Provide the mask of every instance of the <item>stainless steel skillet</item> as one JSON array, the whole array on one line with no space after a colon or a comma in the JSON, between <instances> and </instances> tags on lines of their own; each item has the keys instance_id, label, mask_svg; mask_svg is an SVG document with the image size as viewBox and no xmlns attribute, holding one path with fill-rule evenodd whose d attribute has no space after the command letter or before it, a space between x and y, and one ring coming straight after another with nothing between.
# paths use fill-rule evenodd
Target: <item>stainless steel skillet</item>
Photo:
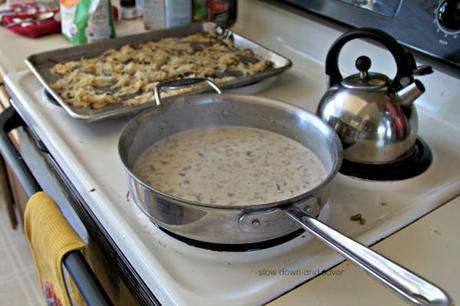
<instances>
[{"instance_id":1,"label":"stainless steel skillet","mask_svg":"<svg viewBox=\"0 0 460 306\"><path fill-rule=\"evenodd\" d=\"M441 289L413 273L338 232L316 219L327 200L329 183L337 174L342 158L342 149L340 141L334 131L314 115L294 106L274 100L252 96L217 94L206 94L195 96L186 96L165 101L140 114L130 121L121 134L118 147L121 160L129 176L129 188L135 202L146 215L156 224L175 234L191 239L205 242L225 244L241 244L265 241L286 235L295 231L302 227L360 266L411 302L418 305L454 305L448 295ZM162 192L142 182L132 171L135 161L150 145L170 135L189 129L217 125L233 125L254 127L275 132L294 139L313 151L322 163L328 174L324 180L312 190L293 198L278 202L257 205L225 206L183 200ZM204 80L190 79L160 84L157 93L164 87L174 87L188 85ZM219 93L217 86L204 79Z\"/></svg>"}]
</instances>

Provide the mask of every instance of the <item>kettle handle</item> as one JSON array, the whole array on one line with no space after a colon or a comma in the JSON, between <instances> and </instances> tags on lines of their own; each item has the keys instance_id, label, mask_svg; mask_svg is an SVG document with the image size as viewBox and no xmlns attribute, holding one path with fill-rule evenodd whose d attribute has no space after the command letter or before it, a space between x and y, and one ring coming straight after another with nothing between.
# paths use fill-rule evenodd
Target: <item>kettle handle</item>
<instances>
[{"instance_id":1,"label":"kettle handle","mask_svg":"<svg viewBox=\"0 0 460 306\"><path fill-rule=\"evenodd\" d=\"M397 65L397 71L396 75L389 86L395 92L402 88L413 81L413 70L411 64L404 48L390 35L380 30L372 28L359 28L347 32L342 35L334 42L327 55L325 64L326 74L329 78L328 82L330 87L338 83L343 79L338 66L338 60L340 51L346 43L354 39L363 38L371 39L377 41L385 46L393 56Z\"/></svg>"}]
</instances>

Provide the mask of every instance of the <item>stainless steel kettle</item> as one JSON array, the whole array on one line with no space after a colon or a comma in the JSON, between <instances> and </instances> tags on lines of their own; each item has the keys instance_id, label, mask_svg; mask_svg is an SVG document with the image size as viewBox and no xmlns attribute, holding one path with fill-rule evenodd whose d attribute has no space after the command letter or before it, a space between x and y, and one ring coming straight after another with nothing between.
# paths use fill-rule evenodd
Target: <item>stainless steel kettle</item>
<instances>
[{"instance_id":1,"label":"stainless steel kettle","mask_svg":"<svg viewBox=\"0 0 460 306\"><path fill-rule=\"evenodd\" d=\"M431 67L427 66L417 67L413 55L407 51L392 37L381 30L369 28L360 28L345 33L334 42L327 55L326 62L326 73L328 77L329 88L321 100L317 110L317 115L330 125L338 133L344 148L344 158L352 162L370 164L381 164L390 163L403 158L410 153L416 141L418 126L417 113L413 102L426 90L420 81L414 79L414 75L420 75L432 73ZM355 63L359 73L343 78L338 67L338 57L343 46L352 39L365 38L375 40L387 48L393 56L397 65L397 73L393 80L382 74L369 71L371 60L365 56L360 56Z\"/></svg>"}]
</instances>

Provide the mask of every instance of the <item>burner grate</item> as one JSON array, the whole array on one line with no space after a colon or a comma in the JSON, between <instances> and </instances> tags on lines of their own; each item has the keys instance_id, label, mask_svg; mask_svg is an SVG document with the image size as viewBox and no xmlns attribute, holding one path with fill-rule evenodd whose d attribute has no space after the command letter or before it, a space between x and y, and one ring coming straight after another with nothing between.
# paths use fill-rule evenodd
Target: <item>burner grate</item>
<instances>
[{"instance_id":1,"label":"burner grate","mask_svg":"<svg viewBox=\"0 0 460 306\"><path fill-rule=\"evenodd\" d=\"M428 169L432 161L432 153L428 145L420 138L418 138L412 152L405 158L389 164L367 164L357 163L346 160L343 161L340 171L342 174L370 180L383 181L392 181L408 179L419 175Z\"/></svg>"}]
</instances>

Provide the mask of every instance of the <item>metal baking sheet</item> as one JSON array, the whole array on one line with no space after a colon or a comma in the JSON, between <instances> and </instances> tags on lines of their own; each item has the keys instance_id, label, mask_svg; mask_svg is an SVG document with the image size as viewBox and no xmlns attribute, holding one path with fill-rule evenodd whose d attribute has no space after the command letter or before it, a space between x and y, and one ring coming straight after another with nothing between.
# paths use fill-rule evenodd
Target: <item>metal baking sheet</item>
<instances>
[{"instance_id":1,"label":"metal baking sheet","mask_svg":"<svg viewBox=\"0 0 460 306\"><path fill-rule=\"evenodd\" d=\"M280 74L292 66L292 62L287 58L252 41L228 29L225 29L213 23L203 23L201 24L194 24L176 28L156 31L122 37L111 40L85 45L55 50L32 55L26 59L26 63L51 96L64 108L71 117L91 122L109 118L118 117L136 113L144 109L154 105L154 101L148 102L140 105L130 106L125 106L120 103L112 104L100 109L96 109L77 107L67 104L50 85L52 83L56 81L58 77L54 76L50 70L56 63L95 57L110 49L118 49L127 44L135 46L148 41L157 41L163 38L170 37L182 37L199 32L204 32L215 33L219 37L232 39L236 47L241 48L249 48L258 56L272 62L272 67L266 71L251 75L234 79L219 85L222 89L232 89L250 85L275 76Z\"/></svg>"}]
</instances>

